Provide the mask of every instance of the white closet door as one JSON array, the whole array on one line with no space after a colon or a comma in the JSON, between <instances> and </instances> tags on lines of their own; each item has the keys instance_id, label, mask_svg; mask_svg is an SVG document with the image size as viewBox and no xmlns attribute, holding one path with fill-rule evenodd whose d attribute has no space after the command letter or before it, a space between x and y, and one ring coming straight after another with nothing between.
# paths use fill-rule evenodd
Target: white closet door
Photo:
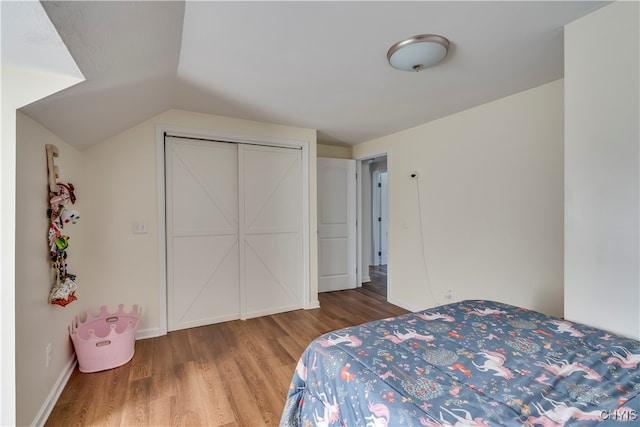
<instances>
[{"instance_id":1,"label":"white closet door","mask_svg":"<svg viewBox=\"0 0 640 427\"><path fill-rule=\"evenodd\" d=\"M238 224L238 150L236 144L192 140L167 137L165 146L166 158L167 279L168 289L168 330L175 330L240 318L240 310Z\"/></svg>"},{"instance_id":2,"label":"white closet door","mask_svg":"<svg viewBox=\"0 0 640 427\"><path fill-rule=\"evenodd\" d=\"M303 304L302 243L302 179L301 150L246 145L240 145L239 150L240 180L240 242L241 264L245 266L241 271L241 283L243 310L246 314L246 318L254 317L301 308Z\"/></svg>"}]
</instances>

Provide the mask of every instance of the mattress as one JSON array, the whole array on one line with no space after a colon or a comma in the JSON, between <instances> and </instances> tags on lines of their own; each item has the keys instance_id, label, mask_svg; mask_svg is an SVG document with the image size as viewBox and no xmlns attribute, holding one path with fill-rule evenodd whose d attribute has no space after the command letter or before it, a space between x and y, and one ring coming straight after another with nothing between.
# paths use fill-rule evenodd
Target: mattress
<instances>
[{"instance_id":1,"label":"mattress","mask_svg":"<svg viewBox=\"0 0 640 427\"><path fill-rule=\"evenodd\" d=\"M491 301L467 300L422 311L376 321L327 333L319 337L308 346L297 363L281 419L282 426L503 426L579 426L640 425L640 342L590 327L519 307Z\"/></svg>"}]
</instances>

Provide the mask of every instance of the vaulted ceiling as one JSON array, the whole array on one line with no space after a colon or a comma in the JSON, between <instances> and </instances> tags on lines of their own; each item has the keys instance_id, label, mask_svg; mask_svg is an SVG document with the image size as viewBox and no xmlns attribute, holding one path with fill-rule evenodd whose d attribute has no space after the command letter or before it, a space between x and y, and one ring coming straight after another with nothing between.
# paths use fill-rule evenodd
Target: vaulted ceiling
<instances>
[{"instance_id":1,"label":"vaulted ceiling","mask_svg":"<svg viewBox=\"0 0 640 427\"><path fill-rule=\"evenodd\" d=\"M23 112L80 149L109 137L170 108L317 129L320 143L355 144L434 120L563 77L563 26L607 3L591 1L509 2L454 1L372 2L361 1L279 2L209 2L45 1L42 6L87 80L23 108ZM392 43L425 32L448 37L452 46L448 55L440 65L417 73L398 71L389 66L385 55Z\"/></svg>"}]
</instances>

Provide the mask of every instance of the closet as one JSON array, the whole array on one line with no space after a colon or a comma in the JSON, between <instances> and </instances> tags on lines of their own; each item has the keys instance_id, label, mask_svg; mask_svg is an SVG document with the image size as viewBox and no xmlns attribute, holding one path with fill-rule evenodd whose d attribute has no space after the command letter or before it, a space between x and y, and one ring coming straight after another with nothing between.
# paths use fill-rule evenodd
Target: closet
<instances>
[{"instance_id":1,"label":"closet","mask_svg":"<svg viewBox=\"0 0 640 427\"><path fill-rule=\"evenodd\" d=\"M302 236L302 158L300 149L169 136L165 136L165 160L168 330L175 330L238 319L243 319L303 308Z\"/></svg>"}]
</instances>

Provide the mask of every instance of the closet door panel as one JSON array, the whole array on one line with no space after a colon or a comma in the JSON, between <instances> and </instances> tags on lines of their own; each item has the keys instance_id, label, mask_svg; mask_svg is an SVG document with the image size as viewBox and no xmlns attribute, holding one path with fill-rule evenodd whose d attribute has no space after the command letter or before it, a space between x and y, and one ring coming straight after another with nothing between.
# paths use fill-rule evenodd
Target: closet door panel
<instances>
[{"instance_id":1,"label":"closet door panel","mask_svg":"<svg viewBox=\"0 0 640 427\"><path fill-rule=\"evenodd\" d=\"M247 318L261 316L301 308L302 297L300 287L301 266L297 259L300 253L298 246L298 237L293 233L280 233L276 234L261 234L248 236L245 240L246 277L247 289L246 300Z\"/></svg>"},{"instance_id":2,"label":"closet door panel","mask_svg":"<svg viewBox=\"0 0 640 427\"><path fill-rule=\"evenodd\" d=\"M240 318L238 217L238 191L237 146L233 144L175 138L167 138L166 149L166 177L168 320L169 331Z\"/></svg>"},{"instance_id":3,"label":"closet door panel","mask_svg":"<svg viewBox=\"0 0 640 427\"><path fill-rule=\"evenodd\" d=\"M268 147L242 146L240 150L240 231L242 262L244 266L243 278L245 293L244 299L247 318L301 308L302 304L302 187L301 150Z\"/></svg>"},{"instance_id":4,"label":"closet door panel","mask_svg":"<svg viewBox=\"0 0 640 427\"><path fill-rule=\"evenodd\" d=\"M177 238L174 243L174 277L177 281L173 295L173 311L175 315L173 330L205 325L239 318L238 257L238 244L236 236L199 236L201 237Z\"/></svg>"}]
</instances>

